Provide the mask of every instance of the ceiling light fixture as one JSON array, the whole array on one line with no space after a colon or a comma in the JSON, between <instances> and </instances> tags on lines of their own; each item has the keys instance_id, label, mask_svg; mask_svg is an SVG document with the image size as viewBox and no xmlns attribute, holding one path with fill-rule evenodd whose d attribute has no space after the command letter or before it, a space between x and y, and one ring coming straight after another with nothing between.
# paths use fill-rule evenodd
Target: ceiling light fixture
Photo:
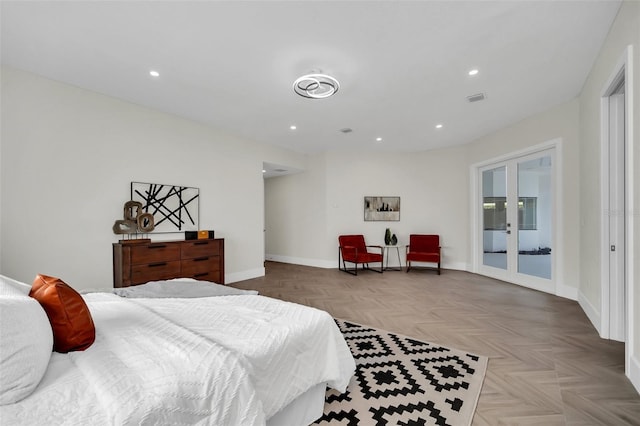
<instances>
[{"instance_id":1,"label":"ceiling light fixture","mask_svg":"<svg viewBox=\"0 0 640 426\"><path fill-rule=\"evenodd\" d=\"M290 128L292 130L296 130L297 128L297 126L295 125L291 125Z\"/></svg>"},{"instance_id":2,"label":"ceiling light fixture","mask_svg":"<svg viewBox=\"0 0 640 426\"><path fill-rule=\"evenodd\" d=\"M377 137L376 140L377 142L381 142L382 140L382 138L381 137Z\"/></svg>"},{"instance_id":3,"label":"ceiling light fixture","mask_svg":"<svg viewBox=\"0 0 640 426\"><path fill-rule=\"evenodd\" d=\"M473 69L468 72L469 77L470 76L473 76L478 74L479 70L477 69Z\"/></svg>"},{"instance_id":4,"label":"ceiling light fixture","mask_svg":"<svg viewBox=\"0 0 640 426\"><path fill-rule=\"evenodd\" d=\"M149 71L149 74L153 77L159 77L160 73L154 70L150 70L152 71Z\"/></svg>"},{"instance_id":5,"label":"ceiling light fixture","mask_svg":"<svg viewBox=\"0 0 640 426\"><path fill-rule=\"evenodd\" d=\"M437 129L441 129L443 126L442 124L438 124L434 127Z\"/></svg>"},{"instance_id":6,"label":"ceiling light fixture","mask_svg":"<svg viewBox=\"0 0 640 426\"><path fill-rule=\"evenodd\" d=\"M323 99L331 96L337 92L340 87L339 83L335 78L325 74L317 73L304 75L295 80L293 87L294 92L303 97L314 99Z\"/></svg>"}]
</instances>

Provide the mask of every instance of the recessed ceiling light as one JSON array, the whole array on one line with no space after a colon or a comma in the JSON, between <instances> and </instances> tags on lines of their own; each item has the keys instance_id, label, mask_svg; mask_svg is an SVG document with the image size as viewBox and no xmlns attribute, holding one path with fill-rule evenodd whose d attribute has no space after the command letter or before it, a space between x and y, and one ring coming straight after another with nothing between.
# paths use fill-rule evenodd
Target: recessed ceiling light
<instances>
[{"instance_id":1,"label":"recessed ceiling light","mask_svg":"<svg viewBox=\"0 0 640 426\"><path fill-rule=\"evenodd\" d=\"M438 124L434 127L437 129L441 129L443 126L443 124Z\"/></svg>"},{"instance_id":2,"label":"recessed ceiling light","mask_svg":"<svg viewBox=\"0 0 640 426\"><path fill-rule=\"evenodd\" d=\"M382 140L382 138L381 137L377 137L376 140L377 142L381 142Z\"/></svg>"},{"instance_id":3,"label":"recessed ceiling light","mask_svg":"<svg viewBox=\"0 0 640 426\"><path fill-rule=\"evenodd\" d=\"M149 71L149 74L153 77L159 77L160 73L154 70L150 70L152 71Z\"/></svg>"},{"instance_id":4,"label":"recessed ceiling light","mask_svg":"<svg viewBox=\"0 0 640 426\"><path fill-rule=\"evenodd\" d=\"M473 76L478 74L479 70L477 69L473 69L468 72L469 77L470 76Z\"/></svg>"},{"instance_id":5,"label":"recessed ceiling light","mask_svg":"<svg viewBox=\"0 0 640 426\"><path fill-rule=\"evenodd\" d=\"M263 168L262 173L266 173L266 170L264 169Z\"/></svg>"},{"instance_id":6,"label":"recessed ceiling light","mask_svg":"<svg viewBox=\"0 0 640 426\"><path fill-rule=\"evenodd\" d=\"M295 125L291 125L290 128L292 130L296 130L297 128L297 126Z\"/></svg>"}]
</instances>

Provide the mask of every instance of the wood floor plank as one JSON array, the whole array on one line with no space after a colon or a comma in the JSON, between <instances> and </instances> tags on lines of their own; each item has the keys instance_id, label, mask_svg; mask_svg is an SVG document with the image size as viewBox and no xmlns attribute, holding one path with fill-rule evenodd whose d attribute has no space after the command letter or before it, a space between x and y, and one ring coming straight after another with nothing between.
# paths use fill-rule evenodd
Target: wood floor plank
<instances>
[{"instance_id":1,"label":"wood floor plank","mask_svg":"<svg viewBox=\"0 0 640 426\"><path fill-rule=\"evenodd\" d=\"M256 289L263 295L323 309L336 317L489 357L488 369L473 422L473 426L496 425L640 425L640 397L624 374L624 343L601 339L580 307L576 302L462 271L444 270L440 276L431 271L391 272L380 274L371 271L359 272L357 277L336 270L266 262L266 276L233 284L238 288Z\"/></svg>"}]
</instances>

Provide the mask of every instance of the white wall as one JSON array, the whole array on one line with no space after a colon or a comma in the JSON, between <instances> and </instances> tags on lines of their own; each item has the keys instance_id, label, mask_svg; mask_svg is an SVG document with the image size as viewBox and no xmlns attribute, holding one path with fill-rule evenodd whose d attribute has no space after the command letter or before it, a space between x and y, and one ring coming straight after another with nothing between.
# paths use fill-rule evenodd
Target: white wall
<instances>
[{"instance_id":1,"label":"white wall","mask_svg":"<svg viewBox=\"0 0 640 426\"><path fill-rule=\"evenodd\" d=\"M443 255L443 268L466 269L469 227L468 214L468 170L465 158L465 148L453 148L419 153L385 153L335 152L310 156L304 173L267 180L267 258L297 263L323 267L337 267L337 235L354 233L364 234L368 244L383 244L385 229L389 228L398 238L401 245L407 244L410 233L440 233ZM364 196L401 196L400 222L364 222ZM397 256L393 252L389 259L389 265L398 265ZM288 214L283 213L284 205L295 213ZM400 258L404 263L404 252Z\"/></svg>"},{"instance_id":2,"label":"white wall","mask_svg":"<svg viewBox=\"0 0 640 426\"><path fill-rule=\"evenodd\" d=\"M227 282L263 275L263 161L299 165L305 160L297 154L243 140L196 123L16 70L2 68L2 80L1 229L2 256L0 262L0 272L29 283L38 272L58 276L74 287L80 289L112 287L112 243L119 239L111 230L114 220L122 218L124 202L129 199L130 181L176 184L200 188L200 229L214 229L217 237L225 238ZM184 239L184 234L154 234L152 239Z\"/></svg>"}]
</instances>

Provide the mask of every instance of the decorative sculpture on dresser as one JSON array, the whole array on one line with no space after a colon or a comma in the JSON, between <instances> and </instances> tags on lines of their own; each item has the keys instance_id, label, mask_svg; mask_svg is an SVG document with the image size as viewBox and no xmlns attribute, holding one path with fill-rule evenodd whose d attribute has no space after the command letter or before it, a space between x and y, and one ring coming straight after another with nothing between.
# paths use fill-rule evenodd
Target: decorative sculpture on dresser
<instances>
[{"instance_id":1,"label":"decorative sculpture on dresser","mask_svg":"<svg viewBox=\"0 0 640 426\"><path fill-rule=\"evenodd\" d=\"M115 234L129 234L148 233L154 231L154 216L150 213L144 213L142 210L142 203L135 201L127 201L124 205L124 219L115 221L112 229Z\"/></svg>"}]
</instances>

